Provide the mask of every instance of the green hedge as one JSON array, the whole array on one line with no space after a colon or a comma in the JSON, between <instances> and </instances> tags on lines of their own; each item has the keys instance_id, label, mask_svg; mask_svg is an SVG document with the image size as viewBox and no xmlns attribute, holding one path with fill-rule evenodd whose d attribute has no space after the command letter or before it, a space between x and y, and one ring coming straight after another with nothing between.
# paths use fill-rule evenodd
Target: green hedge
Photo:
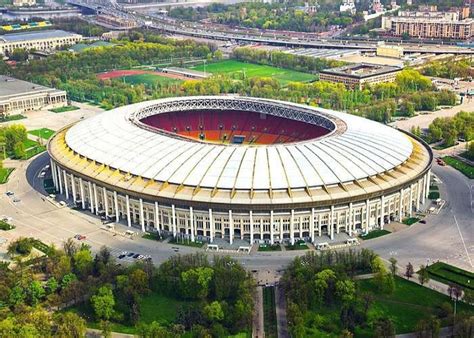
<instances>
[{"instance_id":1,"label":"green hedge","mask_svg":"<svg viewBox=\"0 0 474 338\"><path fill-rule=\"evenodd\" d=\"M15 228L15 226L4 221L0 220L0 230L2 230L6 231L11 230Z\"/></svg>"},{"instance_id":2,"label":"green hedge","mask_svg":"<svg viewBox=\"0 0 474 338\"><path fill-rule=\"evenodd\" d=\"M383 229L375 229L377 230L370 231L368 234L359 236L361 239L366 240L375 238L383 236L391 233L390 231Z\"/></svg>"},{"instance_id":3,"label":"green hedge","mask_svg":"<svg viewBox=\"0 0 474 338\"><path fill-rule=\"evenodd\" d=\"M468 289L474 290L474 273L473 273L442 262L438 262L431 265L427 268L431 278L447 284L453 283L465 288L470 288Z\"/></svg>"},{"instance_id":4,"label":"green hedge","mask_svg":"<svg viewBox=\"0 0 474 338\"><path fill-rule=\"evenodd\" d=\"M451 166L459 171L469 178L472 179L474 178L474 167L468 164L449 156L446 156L442 158L445 162L445 163Z\"/></svg>"}]
</instances>

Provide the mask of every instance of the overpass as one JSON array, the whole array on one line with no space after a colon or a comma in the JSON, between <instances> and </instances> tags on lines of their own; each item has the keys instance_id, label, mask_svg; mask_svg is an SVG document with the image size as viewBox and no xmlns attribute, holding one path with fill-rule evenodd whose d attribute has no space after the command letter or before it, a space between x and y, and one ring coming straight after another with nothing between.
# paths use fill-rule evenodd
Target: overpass
<instances>
[{"instance_id":1,"label":"overpass","mask_svg":"<svg viewBox=\"0 0 474 338\"><path fill-rule=\"evenodd\" d=\"M173 20L164 20L159 18L137 13L116 3L114 0L67 0L72 5L89 9L99 13L103 13L135 20L139 26L144 26L165 32L174 34L215 40L265 44L269 45L280 46L306 48L345 49L351 49L366 52L375 52L377 47L376 42L354 41L349 42L340 40L307 39L280 37L271 37L260 35L250 34L240 34L233 32L222 32L211 28L195 27L190 27ZM410 44L403 45L405 52L410 53L446 54L465 55L474 55L474 49L462 47L454 47L435 45L417 45ZM158 5L168 6L171 4L167 3ZM196 3L199 1L193 1L186 4ZM204 3L207 1L203 1L199 3Z\"/></svg>"}]
</instances>

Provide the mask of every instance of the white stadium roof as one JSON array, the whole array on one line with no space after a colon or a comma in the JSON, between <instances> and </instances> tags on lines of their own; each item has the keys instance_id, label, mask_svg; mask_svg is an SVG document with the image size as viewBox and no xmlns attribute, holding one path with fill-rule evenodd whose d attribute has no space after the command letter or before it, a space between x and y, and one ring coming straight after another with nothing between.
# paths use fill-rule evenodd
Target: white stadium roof
<instances>
[{"instance_id":1,"label":"white stadium roof","mask_svg":"<svg viewBox=\"0 0 474 338\"><path fill-rule=\"evenodd\" d=\"M325 186L364 179L390 170L407 161L413 151L413 145L408 136L388 126L356 116L334 111L278 101L232 96L209 97L205 96L167 99L145 102L115 109L80 122L68 129L65 138L68 146L78 154L124 172L161 182L193 187L246 190L291 189ZM154 114L153 110L156 105L173 102L183 106L182 110L186 110L186 104L192 102L222 102L227 105L231 102L256 102L269 106L276 105L303 111L333 121L337 127L332 133L316 139L287 144L253 145L217 144L191 140L147 128L138 122L140 112L146 111L148 115Z\"/></svg>"}]
</instances>

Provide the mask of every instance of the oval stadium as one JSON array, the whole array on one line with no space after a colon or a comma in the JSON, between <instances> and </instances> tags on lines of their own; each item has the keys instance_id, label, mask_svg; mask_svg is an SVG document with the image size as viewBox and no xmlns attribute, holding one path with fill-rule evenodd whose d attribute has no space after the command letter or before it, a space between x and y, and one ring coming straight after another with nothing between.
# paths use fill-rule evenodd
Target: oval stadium
<instances>
[{"instance_id":1,"label":"oval stadium","mask_svg":"<svg viewBox=\"0 0 474 338\"><path fill-rule=\"evenodd\" d=\"M349 237L382 227L389 222L411 216L420 206L428 195L432 154L427 146L413 136L373 121L340 112L273 100L235 96L204 96L162 99L121 107L81 121L60 130L50 140L48 148L55 187L68 201L93 213L144 231L157 232L213 243L217 240L230 244L264 242L271 244L284 241L292 244L299 240L315 242L328 241L343 236Z\"/></svg>"}]
</instances>

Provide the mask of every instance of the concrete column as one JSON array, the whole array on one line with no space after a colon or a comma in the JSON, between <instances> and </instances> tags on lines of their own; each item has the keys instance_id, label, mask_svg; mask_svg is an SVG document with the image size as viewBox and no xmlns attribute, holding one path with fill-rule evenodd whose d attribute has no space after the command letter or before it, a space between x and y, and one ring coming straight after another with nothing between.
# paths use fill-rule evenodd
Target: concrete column
<instances>
[{"instance_id":1,"label":"concrete column","mask_svg":"<svg viewBox=\"0 0 474 338\"><path fill-rule=\"evenodd\" d=\"M273 221L273 210L271 210L270 213L270 242L272 246L274 243L274 238Z\"/></svg>"},{"instance_id":2,"label":"concrete column","mask_svg":"<svg viewBox=\"0 0 474 338\"><path fill-rule=\"evenodd\" d=\"M160 232L160 226L159 213L159 209L158 202L155 201L154 206L154 211L155 223L155 227L158 232Z\"/></svg>"},{"instance_id":3,"label":"concrete column","mask_svg":"<svg viewBox=\"0 0 474 338\"><path fill-rule=\"evenodd\" d=\"M99 204L98 200L97 187L95 183L94 182L93 187L94 194L95 208L96 214L100 213L99 212Z\"/></svg>"},{"instance_id":4,"label":"concrete column","mask_svg":"<svg viewBox=\"0 0 474 338\"><path fill-rule=\"evenodd\" d=\"M128 227L131 227L131 223L130 206L130 202L129 195L126 195L126 207L127 211L126 209L127 215L127 223Z\"/></svg>"},{"instance_id":5,"label":"concrete column","mask_svg":"<svg viewBox=\"0 0 474 338\"><path fill-rule=\"evenodd\" d=\"M300 239L303 239L303 225L301 219L301 217L298 217L299 223L298 221L299 225L299 235Z\"/></svg>"},{"instance_id":6,"label":"concrete column","mask_svg":"<svg viewBox=\"0 0 474 338\"><path fill-rule=\"evenodd\" d=\"M66 199L69 199L69 191L67 179L67 175L64 169L63 172L63 178L65 187L65 191Z\"/></svg>"},{"instance_id":7,"label":"concrete column","mask_svg":"<svg viewBox=\"0 0 474 338\"><path fill-rule=\"evenodd\" d=\"M426 180L427 176L426 174L423 178L422 183L421 181L422 186L421 197L421 203L423 204L425 203L426 187Z\"/></svg>"},{"instance_id":8,"label":"concrete column","mask_svg":"<svg viewBox=\"0 0 474 338\"><path fill-rule=\"evenodd\" d=\"M323 235L321 234L322 230L321 227L322 215L320 212L318 215L318 236L320 237Z\"/></svg>"},{"instance_id":9,"label":"concrete column","mask_svg":"<svg viewBox=\"0 0 474 338\"><path fill-rule=\"evenodd\" d=\"M341 211L337 212L336 221L336 233L339 234L340 217L340 212Z\"/></svg>"},{"instance_id":10,"label":"concrete column","mask_svg":"<svg viewBox=\"0 0 474 338\"><path fill-rule=\"evenodd\" d=\"M177 233L176 224L176 215L175 206L173 203L172 208L172 225L173 237L176 237Z\"/></svg>"},{"instance_id":11,"label":"concrete column","mask_svg":"<svg viewBox=\"0 0 474 338\"><path fill-rule=\"evenodd\" d=\"M314 234L315 228L314 230L314 225L315 209L313 208L311 209L310 222L310 233L311 241L313 244L314 240Z\"/></svg>"},{"instance_id":12,"label":"concrete column","mask_svg":"<svg viewBox=\"0 0 474 338\"><path fill-rule=\"evenodd\" d=\"M295 241L294 240L294 209L291 210L290 223L290 241L291 245L294 245Z\"/></svg>"},{"instance_id":13,"label":"concrete column","mask_svg":"<svg viewBox=\"0 0 474 338\"><path fill-rule=\"evenodd\" d=\"M59 189L58 184L57 178L57 174L56 167L53 161L51 159L50 161L50 168L53 181L56 190L58 190Z\"/></svg>"},{"instance_id":14,"label":"concrete column","mask_svg":"<svg viewBox=\"0 0 474 338\"><path fill-rule=\"evenodd\" d=\"M209 217L210 235L210 241L212 244L214 237L214 223L212 209L209 209Z\"/></svg>"},{"instance_id":15,"label":"concrete column","mask_svg":"<svg viewBox=\"0 0 474 338\"><path fill-rule=\"evenodd\" d=\"M330 239L333 240L334 238L334 205L331 205L330 216L330 225L329 229L330 233Z\"/></svg>"},{"instance_id":16,"label":"concrete column","mask_svg":"<svg viewBox=\"0 0 474 338\"><path fill-rule=\"evenodd\" d=\"M409 198L409 216L412 217L413 213L412 200L413 202L413 184L411 184L409 190L410 188L409 195L410 193Z\"/></svg>"},{"instance_id":17,"label":"concrete column","mask_svg":"<svg viewBox=\"0 0 474 338\"><path fill-rule=\"evenodd\" d=\"M384 229L384 217L385 217L384 213L385 199L383 195L382 194L381 201L381 209L380 214L381 212L380 220L381 218L380 224L380 228L383 229Z\"/></svg>"},{"instance_id":18,"label":"concrete column","mask_svg":"<svg viewBox=\"0 0 474 338\"><path fill-rule=\"evenodd\" d=\"M426 183L425 198L427 198L429 193L430 184L431 170L429 170L426 176Z\"/></svg>"},{"instance_id":19,"label":"concrete column","mask_svg":"<svg viewBox=\"0 0 474 338\"><path fill-rule=\"evenodd\" d=\"M103 187L103 197L105 213L105 216L108 217L109 215L108 198L107 191L105 187Z\"/></svg>"},{"instance_id":20,"label":"concrete column","mask_svg":"<svg viewBox=\"0 0 474 338\"><path fill-rule=\"evenodd\" d=\"M63 188L62 183L61 170L58 166L57 168L58 182L60 194L63 194Z\"/></svg>"},{"instance_id":21,"label":"concrete column","mask_svg":"<svg viewBox=\"0 0 474 338\"><path fill-rule=\"evenodd\" d=\"M120 218L119 213L118 200L118 196L116 191L114 191L114 204L115 214L116 222L119 222Z\"/></svg>"},{"instance_id":22,"label":"concrete column","mask_svg":"<svg viewBox=\"0 0 474 338\"><path fill-rule=\"evenodd\" d=\"M94 200L92 190L92 184L89 180L88 185L89 199L90 209L91 213L94 213Z\"/></svg>"},{"instance_id":23,"label":"concrete column","mask_svg":"<svg viewBox=\"0 0 474 338\"><path fill-rule=\"evenodd\" d=\"M251 209L249 212L250 229L250 243L253 244L254 240L254 230L253 217L253 213Z\"/></svg>"},{"instance_id":24,"label":"concrete column","mask_svg":"<svg viewBox=\"0 0 474 338\"><path fill-rule=\"evenodd\" d=\"M354 226L354 219L353 215L354 211L353 208L353 204L352 201L349 205L349 224L348 228L349 236L352 236L352 230Z\"/></svg>"},{"instance_id":25,"label":"concrete column","mask_svg":"<svg viewBox=\"0 0 474 338\"><path fill-rule=\"evenodd\" d=\"M77 199L76 198L76 190L75 179L73 174L71 174L71 180L72 192L73 202L75 203Z\"/></svg>"},{"instance_id":26,"label":"concrete column","mask_svg":"<svg viewBox=\"0 0 474 338\"><path fill-rule=\"evenodd\" d=\"M399 222L402 222L403 220L404 215L403 214L403 189L400 190L399 203Z\"/></svg>"},{"instance_id":27,"label":"concrete column","mask_svg":"<svg viewBox=\"0 0 474 338\"><path fill-rule=\"evenodd\" d=\"M194 228L194 217L193 208L191 207L189 208L190 218L190 225L191 241L193 242L195 241Z\"/></svg>"},{"instance_id":28,"label":"concrete column","mask_svg":"<svg viewBox=\"0 0 474 338\"><path fill-rule=\"evenodd\" d=\"M233 242L234 230L232 214L232 210L229 210L229 241L232 246Z\"/></svg>"},{"instance_id":29,"label":"concrete column","mask_svg":"<svg viewBox=\"0 0 474 338\"><path fill-rule=\"evenodd\" d=\"M259 223L260 225L259 224L260 228L260 239L263 240L264 233L263 224L263 219L260 219Z\"/></svg>"},{"instance_id":30,"label":"concrete column","mask_svg":"<svg viewBox=\"0 0 474 338\"><path fill-rule=\"evenodd\" d=\"M140 223L142 232L145 232L145 222L144 213L143 200L141 197L139 200L139 205L140 219Z\"/></svg>"},{"instance_id":31,"label":"concrete column","mask_svg":"<svg viewBox=\"0 0 474 338\"><path fill-rule=\"evenodd\" d=\"M83 182L82 178L79 178L79 186L80 190L81 202L82 209L85 209L85 196L84 191Z\"/></svg>"},{"instance_id":32,"label":"concrete column","mask_svg":"<svg viewBox=\"0 0 474 338\"><path fill-rule=\"evenodd\" d=\"M369 232L370 220L370 202L368 198L366 201L366 226L365 233L367 234Z\"/></svg>"},{"instance_id":33,"label":"concrete column","mask_svg":"<svg viewBox=\"0 0 474 338\"><path fill-rule=\"evenodd\" d=\"M421 192L421 185L423 185L423 183L422 181L418 181L418 183L416 185L416 210L419 211L420 209L420 202L421 196L420 198Z\"/></svg>"}]
</instances>

